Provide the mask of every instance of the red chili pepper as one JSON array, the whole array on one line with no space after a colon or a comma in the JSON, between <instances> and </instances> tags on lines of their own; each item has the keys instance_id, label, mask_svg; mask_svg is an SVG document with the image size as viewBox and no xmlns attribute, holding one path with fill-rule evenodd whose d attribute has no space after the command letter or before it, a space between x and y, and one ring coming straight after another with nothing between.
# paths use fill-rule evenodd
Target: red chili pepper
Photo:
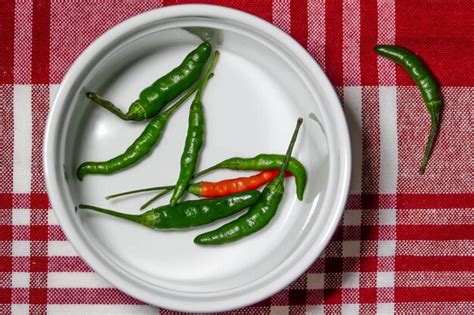
<instances>
[{"instance_id":1,"label":"red chili pepper","mask_svg":"<svg viewBox=\"0 0 474 315\"><path fill-rule=\"evenodd\" d=\"M253 176L247 177L242 177L214 182L203 181L198 183L192 184L187 188L189 192L198 196L210 198L214 198L231 195L236 193L250 190L254 190L272 181L278 174L280 170L265 170ZM286 172L285 177L291 176L292 173Z\"/></svg>"},{"instance_id":2,"label":"red chili pepper","mask_svg":"<svg viewBox=\"0 0 474 315\"><path fill-rule=\"evenodd\" d=\"M209 182L205 181L192 184L187 187L187 191L197 196L201 197L214 198L226 196L237 193L256 189L272 181L278 174L280 170L264 170L257 174L249 177L241 177L214 182ZM145 208L154 201L165 194L174 189L174 186L158 186L119 193L107 196L106 199L111 199L123 196L137 193L161 190L163 191L156 195L142 206L141 209ZM285 177L293 176L290 172L286 171Z\"/></svg>"}]
</instances>

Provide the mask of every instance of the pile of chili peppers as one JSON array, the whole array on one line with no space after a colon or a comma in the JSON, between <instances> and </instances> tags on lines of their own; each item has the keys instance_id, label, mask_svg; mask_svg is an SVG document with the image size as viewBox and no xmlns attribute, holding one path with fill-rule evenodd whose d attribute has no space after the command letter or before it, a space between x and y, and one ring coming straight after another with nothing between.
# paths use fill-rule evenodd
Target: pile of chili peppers
<instances>
[{"instance_id":1,"label":"pile of chili peppers","mask_svg":"<svg viewBox=\"0 0 474 315\"><path fill-rule=\"evenodd\" d=\"M302 121L301 117L298 121L286 155L270 154L261 154L251 158L233 157L197 173L196 167L205 138L205 130L204 107L201 99L208 82L213 76L213 72L219 57L219 51L212 52L212 47L208 42L204 42L186 56L180 65L142 91L137 100L132 103L126 114L109 101L92 92L87 92L86 96L91 100L123 120L150 120L141 134L123 153L106 161L91 161L82 163L77 170L77 178L82 181L87 174L112 174L130 167L138 162L152 151L162 136L168 122L180 106L195 93L189 112L188 127L184 146L181 157L179 175L175 184L134 190L111 195L105 198L110 199L137 193L153 191L161 191L141 207L142 210L164 194L173 192L168 205L155 208L138 215L132 215L90 205L79 205L80 209L91 210L137 223L153 229L184 229L204 225L229 216L249 208L245 214L216 230L199 235L194 240L196 244L207 245L214 245L232 242L252 234L268 224L276 212L284 192L284 177L294 176L298 198L302 201L307 179L306 170L302 164L291 155ZM248 177L241 177L214 182L192 182L198 177L216 169L255 170L261 173ZM199 197L209 198L179 202L186 191ZM210 64L204 77L200 79L202 73L212 54ZM164 106L181 95L176 102L163 111ZM265 184L262 194L257 189Z\"/></svg>"},{"instance_id":2,"label":"pile of chili peppers","mask_svg":"<svg viewBox=\"0 0 474 315\"><path fill-rule=\"evenodd\" d=\"M253 157L232 157L196 173L196 167L205 136L204 106L201 99L208 82L213 76L213 72L219 57L219 51L212 52L211 43L204 42L186 56L181 64L143 90L136 101L132 103L126 114L109 101L92 92L85 93L88 98L122 119L139 121L150 119L140 136L121 154L106 161L81 163L77 171L77 176L80 181L88 174L111 174L125 169L135 164L148 154L159 141L169 120L179 107L196 92L189 111L188 126L185 143L181 156L179 176L175 184L138 189L109 195L106 200L132 194L154 191L161 191L140 207L142 210L167 193L172 192L170 204L152 209L139 215L127 214L90 205L78 205L82 209L87 209L134 222L155 229L184 229L204 225L222 219L249 208L246 213L215 230L196 236L194 243L202 245L218 245L236 241L255 233L265 227L275 215L284 194L284 177L294 176L297 198L302 201L307 180L307 173L302 163L291 156L303 119L299 118L285 155L277 154L260 154ZM431 74L416 56L402 47L381 45L374 48L376 52L397 62L405 68L418 85L431 116L432 126L419 172L424 174L439 127L441 103L440 89ZM257 174L249 177L241 177L214 182L192 182L195 179L216 169L247 170L261 171ZM209 198L180 202L186 191L199 197ZM211 62L204 77L200 78L212 54ZM165 106L182 94L176 102L163 111ZM256 189L265 185L261 193Z\"/></svg>"}]
</instances>

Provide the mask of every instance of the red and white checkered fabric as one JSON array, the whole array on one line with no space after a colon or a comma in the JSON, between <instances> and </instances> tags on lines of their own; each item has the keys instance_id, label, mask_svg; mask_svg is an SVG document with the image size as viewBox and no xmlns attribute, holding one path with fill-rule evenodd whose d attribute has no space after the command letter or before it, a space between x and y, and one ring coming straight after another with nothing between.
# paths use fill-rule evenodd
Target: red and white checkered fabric
<instances>
[{"instance_id":1,"label":"red and white checkered fabric","mask_svg":"<svg viewBox=\"0 0 474 315\"><path fill-rule=\"evenodd\" d=\"M398 313L474 313L474 243L473 120L474 116L473 13L471 0L430 1L360 0L214 0L205 2L233 7L258 15L289 33L307 49L324 69L339 93L351 131L354 169L347 209L336 233L324 253L305 274L287 288L259 304L235 311L240 314ZM20 0L0 0L0 313L103 313L166 314L171 312L146 305L113 288L90 269L75 253L58 225L50 207L45 187L42 163L43 134L50 103L63 76L76 57L98 36L121 21L145 11L167 5L195 1L149 0L136 1ZM445 104L441 131L426 176L416 175L429 125L429 119L418 91L405 72L389 61L376 56L371 49L378 43L405 45L421 55L442 84Z\"/></svg>"}]
</instances>

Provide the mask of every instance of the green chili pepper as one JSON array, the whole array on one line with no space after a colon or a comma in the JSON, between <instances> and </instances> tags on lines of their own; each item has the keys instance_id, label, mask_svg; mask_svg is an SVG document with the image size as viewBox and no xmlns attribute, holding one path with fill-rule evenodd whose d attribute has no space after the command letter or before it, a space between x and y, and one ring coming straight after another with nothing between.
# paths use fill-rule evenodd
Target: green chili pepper
<instances>
[{"instance_id":1,"label":"green chili pepper","mask_svg":"<svg viewBox=\"0 0 474 315\"><path fill-rule=\"evenodd\" d=\"M165 127L169 119L172 115L195 91L197 86L189 91L176 103L150 121L139 137L129 146L125 152L107 161L95 162L85 162L80 165L77 171L77 176L81 181L86 174L111 174L124 169L134 164L148 154L162 136ZM207 82L207 80L213 76L212 68L209 68L205 78L200 82Z\"/></svg>"},{"instance_id":2,"label":"green chili pepper","mask_svg":"<svg viewBox=\"0 0 474 315\"><path fill-rule=\"evenodd\" d=\"M285 159L285 155L271 154L260 154L251 158L234 157L227 159L217 164L195 174L194 179L213 170L220 169L243 170L253 170L258 171L281 168ZM299 200L302 200L307 180L307 174L303 164L294 158L291 158L288 167L288 171L294 176L296 184L297 196Z\"/></svg>"},{"instance_id":3,"label":"green chili pepper","mask_svg":"<svg viewBox=\"0 0 474 315\"><path fill-rule=\"evenodd\" d=\"M252 234L262 229L271 221L277 210L284 194L284 180L285 172L288 166L293 148L297 138L298 132L303 120L299 118L287 151L285 159L277 177L264 188L259 199L244 215L217 229L209 232L198 235L194 240L195 243L203 245L217 245L236 241Z\"/></svg>"},{"instance_id":4,"label":"green chili pepper","mask_svg":"<svg viewBox=\"0 0 474 315\"><path fill-rule=\"evenodd\" d=\"M433 76L420 59L414 54L408 50L402 47L393 45L377 45L374 49L378 54L388 58L400 65L405 69L418 86L431 117L431 128L426 145L423 159L419 169L419 174L424 174L426 168L431 154L433 144L438 132L440 120L440 113L442 106L442 100L440 88Z\"/></svg>"},{"instance_id":5,"label":"green chili pepper","mask_svg":"<svg viewBox=\"0 0 474 315\"><path fill-rule=\"evenodd\" d=\"M188 128L184 149L181 157L180 168L180 173L170 201L171 206L175 206L184 193L189 183L192 178L202 145L204 141L205 122L201 97L204 88L208 80L204 79L200 86L192 103L189 111ZM219 51L216 51L210 69L212 70L216 63L219 55Z\"/></svg>"},{"instance_id":6,"label":"green chili pepper","mask_svg":"<svg viewBox=\"0 0 474 315\"><path fill-rule=\"evenodd\" d=\"M156 208L139 215L135 215L122 213L89 205L79 205L79 208L91 210L141 224L152 229L184 229L204 225L237 213L255 203L260 198L260 192L256 190L252 190L217 199L207 199L187 201L181 203L173 207L167 205Z\"/></svg>"},{"instance_id":7,"label":"green chili pepper","mask_svg":"<svg viewBox=\"0 0 474 315\"><path fill-rule=\"evenodd\" d=\"M204 42L198 46L195 50L188 54L180 65L156 81L150 86L144 89L140 94L138 99L132 103L127 113L123 113L122 111L109 101L102 98L95 93L91 92L86 93L87 97L99 105L113 113L123 120L132 120L139 121L153 117L160 112L165 105L191 86L197 81L211 53L212 48L210 43Z\"/></svg>"}]
</instances>

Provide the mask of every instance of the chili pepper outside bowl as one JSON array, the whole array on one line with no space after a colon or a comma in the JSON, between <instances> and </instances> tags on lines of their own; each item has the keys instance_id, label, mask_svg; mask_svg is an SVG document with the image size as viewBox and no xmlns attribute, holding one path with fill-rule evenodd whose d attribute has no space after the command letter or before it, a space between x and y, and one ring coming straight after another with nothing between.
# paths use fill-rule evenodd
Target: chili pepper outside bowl
<instances>
[{"instance_id":1,"label":"chili pepper outside bowl","mask_svg":"<svg viewBox=\"0 0 474 315\"><path fill-rule=\"evenodd\" d=\"M180 5L155 10L134 17L109 30L86 49L68 71L58 91L48 119L44 147L44 160L46 180L50 200L58 221L75 250L93 269L110 283L133 297L157 306L182 311L205 312L230 310L255 303L277 293L304 272L324 250L340 219L347 197L350 177L351 153L347 126L340 103L328 79L308 53L287 34L259 18L236 10L211 5ZM150 186L174 184L179 171L179 159L184 143L190 101L183 105L171 119L161 140L149 156L135 166L116 174L107 176L86 176L81 183L75 175L78 165L87 160L106 160L124 151L141 132L147 123L121 121L87 99L84 94L92 89L125 110L142 89L180 63L186 54L204 40L209 40L222 54L203 97L206 125L205 143L198 166L199 170L233 156L251 157L261 153L284 154L297 117L304 117L304 122L292 155L304 164L308 172L308 181L303 201L296 199L294 178L287 178L285 185L285 195L273 220L261 231L238 242L222 246L204 247L193 243L194 236L218 227L237 216L210 225L184 231L155 231L119 219L77 209L78 204L87 203L128 213L139 213L139 205L152 196L148 194L108 202L103 196L120 191ZM206 181L254 174L250 172L219 171L206 176ZM169 196L161 200L156 206L167 203Z\"/></svg>"}]
</instances>

